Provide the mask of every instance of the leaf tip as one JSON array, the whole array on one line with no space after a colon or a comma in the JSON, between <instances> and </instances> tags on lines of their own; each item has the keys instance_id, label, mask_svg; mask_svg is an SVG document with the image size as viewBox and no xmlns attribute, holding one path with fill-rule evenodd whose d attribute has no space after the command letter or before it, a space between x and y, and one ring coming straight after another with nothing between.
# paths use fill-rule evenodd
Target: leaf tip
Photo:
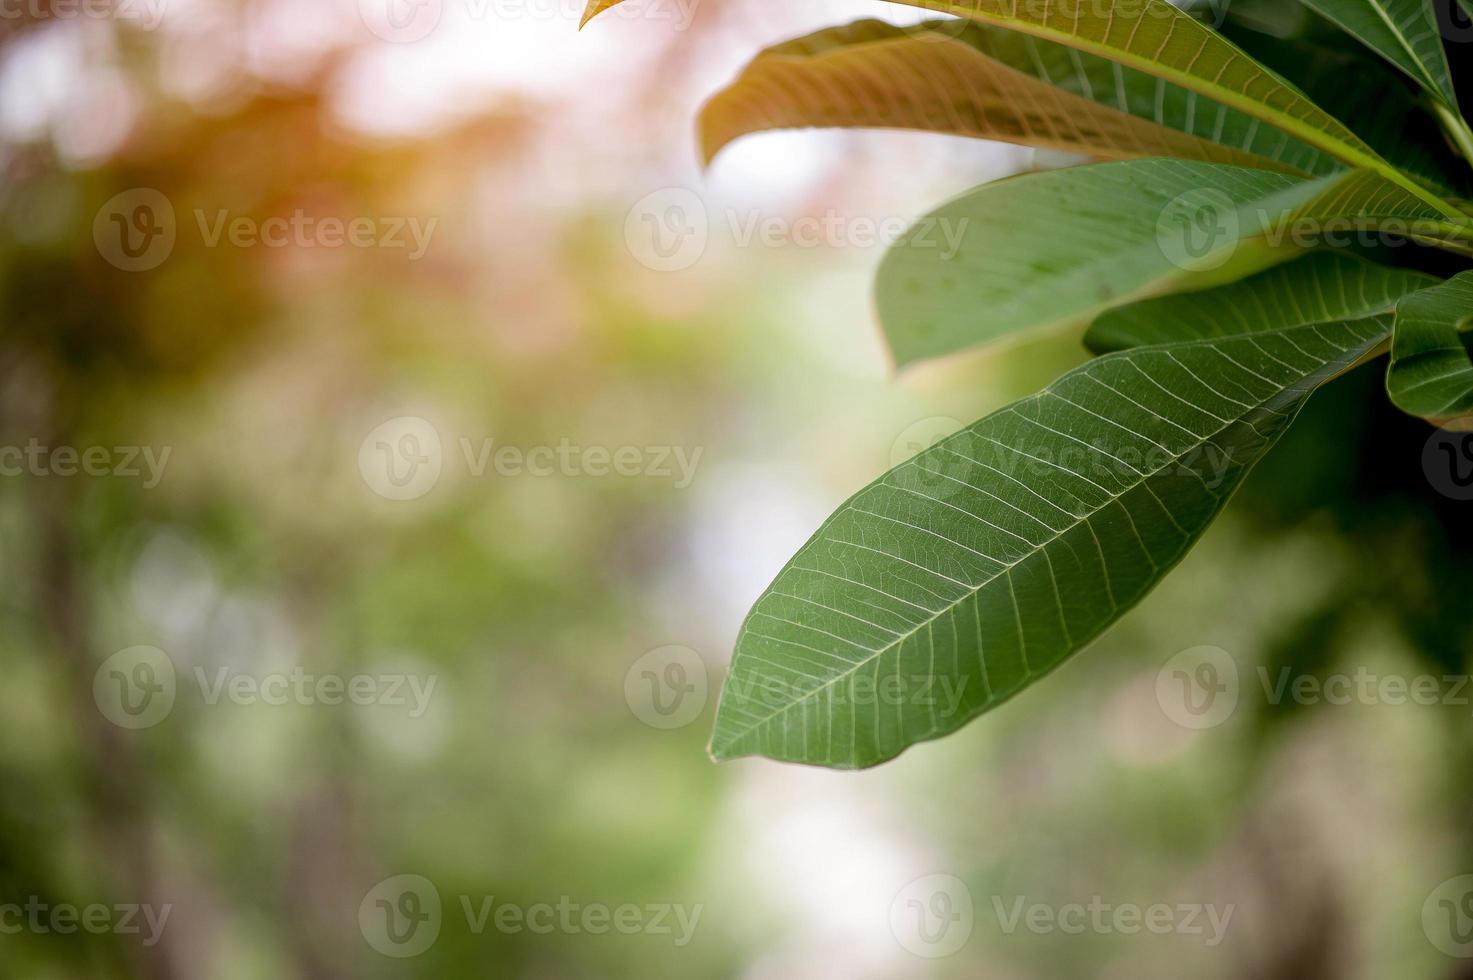
<instances>
[{"instance_id":1,"label":"leaf tip","mask_svg":"<svg viewBox=\"0 0 1473 980\"><path fill-rule=\"evenodd\" d=\"M588 0L581 14L577 28L579 32L608 5L602 0Z\"/></svg>"},{"instance_id":2,"label":"leaf tip","mask_svg":"<svg viewBox=\"0 0 1473 980\"><path fill-rule=\"evenodd\" d=\"M713 732L712 738L708 743L706 749L707 758L713 763L718 764L726 763L736 758L741 757L741 753L732 752L729 744L718 744L718 734Z\"/></svg>"}]
</instances>

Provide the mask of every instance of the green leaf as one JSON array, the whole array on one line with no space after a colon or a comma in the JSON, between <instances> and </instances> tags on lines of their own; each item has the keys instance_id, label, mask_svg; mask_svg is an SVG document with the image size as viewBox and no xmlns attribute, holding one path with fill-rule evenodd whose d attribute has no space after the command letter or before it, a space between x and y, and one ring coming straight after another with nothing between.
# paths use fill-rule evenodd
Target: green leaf
<instances>
[{"instance_id":1,"label":"green leaf","mask_svg":"<svg viewBox=\"0 0 1473 980\"><path fill-rule=\"evenodd\" d=\"M1251 466L1271 447L1314 388L1350 367L1385 340L1389 316L1135 349L1103 357L1064 376L1044 391L989 416L914 457L849 499L812 537L757 601L741 630L717 714L710 752L717 760L752 754L837 768L860 768L886 761L916 742L943 736L1039 680L1129 610L1179 561L1211 522Z\"/></svg>"},{"instance_id":2,"label":"green leaf","mask_svg":"<svg viewBox=\"0 0 1473 980\"><path fill-rule=\"evenodd\" d=\"M1110 159L1162 156L1246 165L1298 174L1329 173L1341 168L1336 160L1241 113L1206 102L1194 93L1139 72L1050 42L959 20L931 21L908 29L867 19L786 42L760 54L733 83L707 103L701 114L702 150L708 161L731 140L755 131L806 126L875 127L924 130L992 139Z\"/></svg>"},{"instance_id":3,"label":"green leaf","mask_svg":"<svg viewBox=\"0 0 1473 980\"><path fill-rule=\"evenodd\" d=\"M1387 378L1387 390L1394 404L1405 411L1441 424L1468 422L1473 413L1473 360L1459 332L1473 317L1473 272L1465 272L1439 285L1410 295L1397 304L1391 362Z\"/></svg>"},{"instance_id":4,"label":"green leaf","mask_svg":"<svg viewBox=\"0 0 1473 980\"><path fill-rule=\"evenodd\" d=\"M1443 221L1437 212L1371 173L1356 172L1312 180L1229 166L1155 159L1106 164L1026 175L986 185L949 202L920 221L890 248L877 272L876 299L882 326L899 365L947 354L1023 330L1081 324L1112 306L1169 292L1220 284L1303 254L1299 243L1320 244L1313 232L1336 225L1414 227L1425 233L1418 238L1459 248L1467 226Z\"/></svg>"},{"instance_id":5,"label":"green leaf","mask_svg":"<svg viewBox=\"0 0 1473 980\"><path fill-rule=\"evenodd\" d=\"M1458 209L1388 164L1356 135L1280 77L1257 62L1219 34L1165 0L1134 0L1130 3L1092 4L1069 0L907 0L914 5L1024 33L1143 71L1255 118L1354 167L1374 171L1448 216L1458 216ZM617 3L621 0L588 0L583 22Z\"/></svg>"},{"instance_id":6,"label":"green leaf","mask_svg":"<svg viewBox=\"0 0 1473 980\"><path fill-rule=\"evenodd\" d=\"M1436 118L1426 110L1414 88L1404 75L1365 49L1336 50L1305 40L1285 40L1229 24L1226 35L1253 57L1295 84L1314 102L1335 117L1348 121L1354 131L1388 162L1418 178L1441 193L1466 196L1470 184L1467 163L1451 151Z\"/></svg>"},{"instance_id":7,"label":"green leaf","mask_svg":"<svg viewBox=\"0 0 1473 980\"><path fill-rule=\"evenodd\" d=\"M1318 177L1343 168L1335 158L1250 115L1139 70L1059 44L987 24L971 24L961 37L996 59L1020 71L1028 72L1059 88L1183 132L1286 165L1288 169Z\"/></svg>"},{"instance_id":8,"label":"green leaf","mask_svg":"<svg viewBox=\"0 0 1473 980\"><path fill-rule=\"evenodd\" d=\"M1109 311L1094 321L1084 339L1090 350L1101 353L1142 346L1282 329L1302 325L1391 313L1399 299L1413 291L1434 285L1440 280L1414 271L1384 267L1339 251L1320 251L1236 282L1211 289L1150 299Z\"/></svg>"},{"instance_id":9,"label":"green leaf","mask_svg":"<svg viewBox=\"0 0 1473 980\"><path fill-rule=\"evenodd\" d=\"M1403 71L1427 91L1450 106L1457 106L1457 101L1440 32L1429 0L1301 0L1305 5L1332 21Z\"/></svg>"}]
</instances>

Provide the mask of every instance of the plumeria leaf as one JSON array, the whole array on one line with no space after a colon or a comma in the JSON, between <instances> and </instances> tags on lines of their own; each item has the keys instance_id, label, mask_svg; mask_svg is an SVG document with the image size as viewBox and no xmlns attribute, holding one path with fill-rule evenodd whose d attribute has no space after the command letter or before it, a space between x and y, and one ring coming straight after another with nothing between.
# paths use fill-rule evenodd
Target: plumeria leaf
<instances>
[{"instance_id":1,"label":"plumeria leaf","mask_svg":"<svg viewBox=\"0 0 1473 980\"><path fill-rule=\"evenodd\" d=\"M757 601L740 632L709 749L716 760L749 755L848 769L883 763L914 743L945 735L1041 679L1142 599L1197 541L1250 468L1271 447L1316 386L1346 370L1385 340L1389 316L1131 349L1094 360L1033 396L983 419L900 465L850 499L809 540Z\"/></svg>"},{"instance_id":2,"label":"plumeria leaf","mask_svg":"<svg viewBox=\"0 0 1473 980\"><path fill-rule=\"evenodd\" d=\"M1213 29L1165 0L1136 0L1130 3L1092 4L1072 0L911 0L911 4L1037 37L1150 74L1254 118L1337 159L1348 166L1374 171L1449 217L1459 215L1457 208L1386 162L1350 129L1321 109L1295 87L1253 59ZM583 21L617 4L620 0L589 0Z\"/></svg>"},{"instance_id":3,"label":"plumeria leaf","mask_svg":"<svg viewBox=\"0 0 1473 980\"><path fill-rule=\"evenodd\" d=\"M1438 279L1414 271L1380 266L1342 251L1313 251L1302 258L1233 283L1201 291L1154 298L1109 311L1096 320L1085 335L1085 344L1093 351L1102 353L1140 346L1233 335L1391 313L1402 296L1438 284Z\"/></svg>"},{"instance_id":4,"label":"plumeria leaf","mask_svg":"<svg viewBox=\"0 0 1473 980\"><path fill-rule=\"evenodd\" d=\"M984 138L1108 159L1162 156L1246 165L1301 174L1334 171L1338 162L1306 145L1286 138L1225 107L1210 107L1193 93L1130 69L1054 44L961 21L934 21L908 29L869 19L818 32L759 54L737 80L707 103L701 115L702 148L707 161L733 139L760 130L811 126L913 129Z\"/></svg>"},{"instance_id":5,"label":"plumeria leaf","mask_svg":"<svg viewBox=\"0 0 1473 980\"><path fill-rule=\"evenodd\" d=\"M1384 228L1403 236L1466 250L1468 225L1444 220L1438 212L1373 173L1355 172L1309 180L1263 171L1203 163L1149 159L1037 173L988 184L951 201L916 223L887 253L877 275L876 300L882 326L898 364L944 355L1024 330L1081 324L1113 306L1166 293L1217 285L1295 257L1325 241L1328 233Z\"/></svg>"},{"instance_id":6,"label":"plumeria leaf","mask_svg":"<svg viewBox=\"0 0 1473 980\"><path fill-rule=\"evenodd\" d=\"M1360 49L1342 50L1300 39L1282 39L1229 24L1227 35L1256 59L1288 79L1330 114L1349 122L1355 132L1392 165L1413 175L1440 193L1465 196L1470 185L1467 163L1451 151L1434 115L1427 111L1418 91L1404 75L1369 52Z\"/></svg>"},{"instance_id":7,"label":"plumeria leaf","mask_svg":"<svg viewBox=\"0 0 1473 980\"><path fill-rule=\"evenodd\" d=\"M1451 106L1457 106L1457 101L1441 36L1430 0L1300 0L1307 6L1336 24L1403 71L1427 91Z\"/></svg>"},{"instance_id":8,"label":"plumeria leaf","mask_svg":"<svg viewBox=\"0 0 1473 980\"><path fill-rule=\"evenodd\" d=\"M1473 421L1473 361L1459 331L1473 318L1473 272L1465 272L1439 285L1410 295L1397 304L1391 362L1387 379L1388 392L1394 404L1405 411L1440 424L1468 427Z\"/></svg>"}]
</instances>

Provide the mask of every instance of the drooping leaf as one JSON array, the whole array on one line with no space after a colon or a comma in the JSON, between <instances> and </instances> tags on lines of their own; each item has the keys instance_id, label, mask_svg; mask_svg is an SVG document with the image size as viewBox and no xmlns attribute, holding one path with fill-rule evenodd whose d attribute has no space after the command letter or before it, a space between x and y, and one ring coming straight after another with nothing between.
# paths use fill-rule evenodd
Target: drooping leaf
<instances>
[{"instance_id":1,"label":"drooping leaf","mask_svg":"<svg viewBox=\"0 0 1473 980\"><path fill-rule=\"evenodd\" d=\"M1253 117L1349 165L1374 171L1448 216L1458 215L1457 208L1387 163L1348 128L1316 105L1286 81L1253 59L1208 26L1164 0L1135 0L1129 3L1092 4L1070 0L906 0L914 5L1024 33L1135 68ZM621 0L587 0L583 21L616 4Z\"/></svg>"},{"instance_id":2,"label":"drooping leaf","mask_svg":"<svg viewBox=\"0 0 1473 980\"><path fill-rule=\"evenodd\" d=\"M1300 174L1337 170L1337 161L1223 106L1213 108L1191 92L1136 71L1034 38L958 21L935 21L907 29L866 19L799 38L762 52L733 83L706 104L701 115L701 147L708 162L731 140L759 130L815 126L914 129L985 138L1109 159L1162 156L1245 165Z\"/></svg>"},{"instance_id":3,"label":"drooping leaf","mask_svg":"<svg viewBox=\"0 0 1473 980\"><path fill-rule=\"evenodd\" d=\"M1405 411L1441 424L1459 423L1466 426L1473 418L1473 360L1459 330L1473 318L1473 272L1464 272L1439 285L1404 298L1397 304L1391 362L1387 374L1387 390L1394 404Z\"/></svg>"},{"instance_id":4,"label":"drooping leaf","mask_svg":"<svg viewBox=\"0 0 1473 980\"><path fill-rule=\"evenodd\" d=\"M1459 248L1468 231L1374 174L1359 171L1310 181L1262 171L1202 163L1151 159L1036 173L988 184L947 203L918 222L888 251L877 273L876 298L881 324L899 365L951 353L1019 331L1081 323L1116 305L1169 292L1217 285L1292 258L1323 242L1322 231L1385 227L1420 230L1420 239Z\"/></svg>"},{"instance_id":5,"label":"drooping leaf","mask_svg":"<svg viewBox=\"0 0 1473 980\"><path fill-rule=\"evenodd\" d=\"M1335 23L1403 71L1427 91L1451 106L1457 106L1457 101L1442 40L1430 0L1301 0L1304 4Z\"/></svg>"},{"instance_id":6,"label":"drooping leaf","mask_svg":"<svg viewBox=\"0 0 1473 980\"><path fill-rule=\"evenodd\" d=\"M1316 251L1294 261L1229 284L1202 291L1152 298L1109 311L1094 321L1084 338L1087 347L1099 354L1133 347L1234 335L1391 313L1400 299L1413 291L1435 285L1439 280L1419 272L1382 266L1340 251Z\"/></svg>"},{"instance_id":7,"label":"drooping leaf","mask_svg":"<svg viewBox=\"0 0 1473 980\"><path fill-rule=\"evenodd\" d=\"M1251 467L1272 446L1314 387L1352 366L1385 339L1389 316L1142 348L1105 356L1064 376L1044 391L989 416L900 465L846 502L793 558L757 602L742 628L718 710L710 752L717 760L752 754L838 768L866 767L887 760L917 742L945 735L1039 680L1129 610L1186 554Z\"/></svg>"}]
</instances>

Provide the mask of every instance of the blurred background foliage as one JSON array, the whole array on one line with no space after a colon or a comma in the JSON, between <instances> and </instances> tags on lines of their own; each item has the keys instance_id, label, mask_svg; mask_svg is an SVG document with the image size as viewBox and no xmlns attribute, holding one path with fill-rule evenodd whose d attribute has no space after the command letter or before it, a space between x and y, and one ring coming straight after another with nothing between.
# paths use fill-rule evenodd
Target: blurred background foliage
<instances>
[{"instance_id":1,"label":"blurred background foliage","mask_svg":"<svg viewBox=\"0 0 1473 980\"><path fill-rule=\"evenodd\" d=\"M774 134L745 140L700 174L689 129L698 100L764 44L875 11L860 0L706 2L684 32L655 16L609 17L578 36L572 3L479 7L447 0L443 24L413 45L376 39L352 2L169 0L155 30L116 16L8 16L0 24L1 444L168 448L165 478L10 476L1 478L0 901L172 904L163 936L0 934L0 972L13 977L1058 977L1451 977L1460 973L1422 934L1421 902L1442 879L1470 870L1469 707L1268 705L1256 670L1465 673L1473 643L1468 507L1438 495L1421 468L1427 429L1386 409L1375 365L1327 388L1177 575L1093 649L1003 711L878 770L847 776L750 760L715 768L702 753L721 673L741 615L779 566L838 501L892 464L902 434L921 419L970 419L1034 390L1083 358L1076 334L1048 337L892 377L867 305L877 246L739 248L723 216L905 218L984 179L1066 161L1012 148L911 134ZM140 643L164 649L181 671L409 673L439 681L422 718L392 706L215 704L182 693L167 720L143 731L114 727L93 701L93 676L107 656ZM1037 901L1210 902L1237 906L1222 946L1187 936L1004 933L991 896ZM510 445L678 446L703 450L695 479L474 476L455 464L460 439ZM457 913L459 895L510 901L703 905L689 945L659 936L473 932ZM194 215L413 216L438 223L422 259L392 249L208 246ZM888 932L891 898L911 879L940 871L961 877L977 900L975 934L952 959L913 958ZM1239 662L1245 695L1229 723L1200 733L1171 724L1153 696L1156 671L1177 650L1219 645ZM448 908L438 942L409 961L378 956L358 932L358 904L378 880L406 872L434 881ZM697 650L711 671L711 696L696 722L671 732L644 725L624 698L624 674L642 653L673 642ZM382 500L359 475L358 446L386 418L426 417L446 441L445 476L418 500ZM679 274L647 269L623 232L632 202L667 186L695 189L713 218L706 254ZM127 273L99 255L92 223L109 198L137 187L162 191L177 213L177 244L158 269Z\"/></svg>"}]
</instances>

